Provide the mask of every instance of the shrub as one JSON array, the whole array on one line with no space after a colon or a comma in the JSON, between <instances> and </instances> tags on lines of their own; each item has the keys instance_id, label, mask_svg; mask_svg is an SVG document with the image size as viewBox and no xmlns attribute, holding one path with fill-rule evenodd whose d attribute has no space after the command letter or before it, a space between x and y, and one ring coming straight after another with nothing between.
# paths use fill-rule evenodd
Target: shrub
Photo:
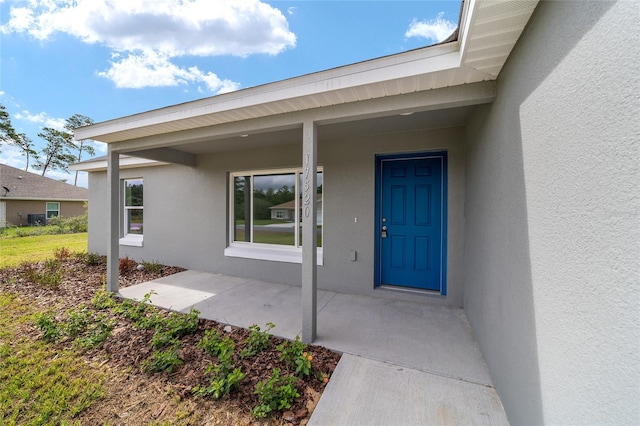
<instances>
[{"instance_id":1,"label":"shrub","mask_svg":"<svg viewBox=\"0 0 640 426\"><path fill-rule=\"evenodd\" d=\"M58 260L63 260L68 258L72 255L71 251L67 248L66 247L62 247L60 248L54 249L54 257Z\"/></svg>"},{"instance_id":2,"label":"shrub","mask_svg":"<svg viewBox=\"0 0 640 426\"><path fill-rule=\"evenodd\" d=\"M101 255L97 253L85 252L79 254L78 252L77 257L81 260L88 266L94 266L106 264L106 256Z\"/></svg>"},{"instance_id":3,"label":"shrub","mask_svg":"<svg viewBox=\"0 0 640 426\"><path fill-rule=\"evenodd\" d=\"M198 385L193 388L193 393L197 396L210 396L216 399L220 399L223 395L231 393L235 389L237 388L246 375L242 372L241 367L233 368L230 362L222 362L217 365L210 363L205 372L212 375L209 386L200 386Z\"/></svg>"},{"instance_id":4,"label":"shrub","mask_svg":"<svg viewBox=\"0 0 640 426\"><path fill-rule=\"evenodd\" d=\"M44 270L40 271L33 266L35 265L29 264L23 265L25 275L27 279L36 284L38 284L48 288L58 289L62 281L63 274L58 260L54 259L49 259L44 262Z\"/></svg>"},{"instance_id":5,"label":"shrub","mask_svg":"<svg viewBox=\"0 0 640 426\"><path fill-rule=\"evenodd\" d=\"M126 274L135 271L137 267L137 262L134 260L127 257L119 259L119 270L120 274Z\"/></svg>"},{"instance_id":6,"label":"shrub","mask_svg":"<svg viewBox=\"0 0 640 426\"><path fill-rule=\"evenodd\" d=\"M130 320L132 320L136 326L143 328L154 328L155 322L151 327L147 322L147 313L151 295L155 293L152 291L144 295L142 301L136 302L130 299L125 299L113 309L114 313L119 314Z\"/></svg>"},{"instance_id":7,"label":"shrub","mask_svg":"<svg viewBox=\"0 0 640 426\"><path fill-rule=\"evenodd\" d=\"M177 367L183 364L183 361L179 358L178 351L181 345L177 344L163 351L157 351L153 353L151 357L143 362L142 365L143 370L149 373L156 372L161 372L165 371L171 373Z\"/></svg>"},{"instance_id":8,"label":"shrub","mask_svg":"<svg viewBox=\"0 0 640 426\"><path fill-rule=\"evenodd\" d=\"M43 228L45 233L50 234L59 234L74 233L87 232L88 228L88 214L84 213L83 215L68 218L60 217L55 217L47 220L47 226Z\"/></svg>"},{"instance_id":9,"label":"shrub","mask_svg":"<svg viewBox=\"0 0 640 426\"><path fill-rule=\"evenodd\" d=\"M181 337L196 332L198 325L198 319L199 311L193 309L187 314L180 314L174 312L164 319L160 319L156 321L156 331L152 339L152 347L159 348L174 344Z\"/></svg>"},{"instance_id":10,"label":"shrub","mask_svg":"<svg viewBox=\"0 0 640 426\"><path fill-rule=\"evenodd\" d=\"M297 379L293 376L280 376L280 369L274 368L271 378L256 384L255 393L259 398L260 404L253 408L253 413L254 417L259 418L267 417L271 412L280 410L289 409L296 398L300 396L296 388Z\"/></svg>"},{"instance_id":11,"label":"shrub","mask_svg":"<svg viewBox=\"0 0 640 426\"><path fill-rule=\"evenodd\" d=\"M313 357L310 353L306 352L307 345L301 342L299 336L296 336L295 340L291 342L284 342L276 347L281 353L279 359L284 362L288 366L295 369L296 374L301 377L308 376L311 372L311 361Z\"/></svg>"},{"instance_id":12,"label":"shrub","mask_svg":"<svg viewBox=\"0 0 640 426\"><path fill-rule=\"evenodd\" d=\"M110 317L102 314L93 317L93 321L89 323L83 336L75 341L84 349L89 349L97 347L103 343L110 335L118 320L108 318Z\"/></svg>"},{"instance_id":13,"label":"shrub","mask_svg":"<svg viewBox=\"0 0 640 426\"><path fill-rule=\"evenodd\" d=\"M36 321L38 326L43 333L43 338L45 341L52 342L58 340L60 337L60 331L54 317L51 313L44 313L36 315Z\"/></svg>"},{"instance_id":14,"label":"shrub","mask_svg":"<svg viewBox=\"0 0 640 426\"><path fill-rule=\"evenodd\" d=\"M96 291L94 296L91 301L92 304L95 308L100 310L114 307L116 306L116 302L114 293L108 292L103 288Z\"/></svg>"},{"instance_id":15,"label":"shrub","mask_svg":"<svg viewBox=\"0 0 640 426\"><path fill-rule=\"evenodd\" d=\"M241 351L240 356L242 358L253 356L259 352L268 348L270 344L270 340L272 336L268 332L276 326L273 323L269 322L265 324L265 330L261 331L260 327L254 324L254 325L249 326L250 334L246 340L244 349Z\"/></svg>"},{"instance_id":16,"label":"shrub","mask_svg":"<svg viewBox=\"0 0 640 426\"><path fill-rule=\"evenodd\" d=\"M158 273L158 274L162 272L162 264L156 261L152 261L150 262L143 260L142 260L142 264L145 270L151 273Z\"/></svg>"},{"instance_id":17,"label":"shrub","mask_svg":"<svg viewBox=\"0 0 640 426\"><path fill-rule=\"evenodd\" d=\"M212 356L218 357L221 361L230 360L235 350L235 342L228 336L223 337L216 329L208 329L205 333L202 339L198 342L197 346L203 349Z\"/></svg>"}]
</instances>

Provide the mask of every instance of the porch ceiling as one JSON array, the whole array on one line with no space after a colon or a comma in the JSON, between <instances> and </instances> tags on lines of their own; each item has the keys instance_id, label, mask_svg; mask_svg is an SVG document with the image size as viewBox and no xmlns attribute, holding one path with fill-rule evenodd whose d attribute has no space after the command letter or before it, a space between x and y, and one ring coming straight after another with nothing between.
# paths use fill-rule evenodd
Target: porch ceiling
<instances>
[{"instance_id":1,"label":"porch ceiling","mask_svg":"<svg viewBox=\"0 0 640 426\"><path fill-rule=\"evenodd\" d=\"M335 140L353 138L376 134L386 134L425 129L464 126L473 109L472 105L441 110L418 112L407 115L396 114L382 117L362 119L351 121L318 125L318 140L320 144L324 140ZM299 125L294 127L268 131L260 131L253 133L244 133L248 136L235 135L228 137L198 141L177 146L173 149L193 154L201 154L253 149L253 148L295 144L300 144L302 140L302 129Z\"/></svg>"}]
</instances>

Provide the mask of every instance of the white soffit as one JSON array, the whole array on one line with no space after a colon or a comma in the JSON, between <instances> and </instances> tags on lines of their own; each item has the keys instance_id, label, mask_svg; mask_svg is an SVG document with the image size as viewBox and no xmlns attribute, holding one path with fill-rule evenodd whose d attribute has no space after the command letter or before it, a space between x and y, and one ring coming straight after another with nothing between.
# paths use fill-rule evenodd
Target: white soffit
<instances>
[{"instance_id":1,"label":"white soffit","mask_svg":"<svg viewBox=\"0 0 640 426\"><path fill-rule=\"evenodd\" d=\"M143 158L133 157L121 153L119 163L119 169L135 168L167 165L168 163L151 160ZM102 157L98 157L78 163L73 164L69 166L69 169L73 171L89 171L93 172L98 171L107 171L107 156Z\"/></svg>"},{"instance_id":2,"label":"white soffit","mask_svg":"<svg viewBox=\"0 0 640 426\"><path fill-rule=\"evenodd\" d=\"M538 0L483 0L472 2L470 6L475 10L469 16L469 31L464 39L462 53L462 66L474 69L496 78L525 27L538 3Z\"/></svg>"},{"instance_id":3,"label":"white soffit","mask_svg":"<svg viewBox=\"0 0 640 426\"><path fill-rule=\"evenodd\" d=\"M462 12L460 41L427 47L294 78L108 121L77 129L75 133L78 139L90 139L110 143L281 114L441 88L490 80L495 80L539 0L467 0Z\"/></svg>"}]
</instances>

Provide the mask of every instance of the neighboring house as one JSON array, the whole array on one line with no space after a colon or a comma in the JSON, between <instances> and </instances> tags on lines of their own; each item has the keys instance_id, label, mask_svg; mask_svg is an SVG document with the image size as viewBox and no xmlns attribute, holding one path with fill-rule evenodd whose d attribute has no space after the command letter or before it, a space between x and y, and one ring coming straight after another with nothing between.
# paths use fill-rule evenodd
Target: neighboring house
<instances>
[{"instance_id":1,"label":"neighboring house","mask_svg":"<svg viewBox=\"0 0 640 426\"><path fill-rule=\"evenodd\" d=\"M19 226L28 225L45 225L48 219L55 217L70 217L82 215L86 212L85 204L88 199L88 189L75 186L2 164L0 164L0 227L5 227L9 225Z\"/></svg>"},{"instance_id":2,"label":"neighboring house","mask_svg":"<svg viewBox=\"0 0 640 426\"><path fill-rule=\"evenodd\" d=\"M294 221L295 219L295 213L296 203L295 199L290 201L269 207L271 214L271 220ZM322 198L320 195L317 199L317 222L320 226L322 223ZM298 205L302 204L300 200Z\"/></svg>"},{"instance_id":3,"label":"neighboring house","mask_svg":"<svg viewBox=\"0 0 640 426\"><path fill-rule=\"evenodd\" d=\"M639 120L640 19L637 1L551 2L547 1L466 1L463 6L458 38L445 43L105 122L75 130L78 138L108 142L109 157L75 166L89 172L89 251L109 254L108 289L117 291L119 254L196 269L302 286L303 339L314 340L316 288L377 297L463 307L510 420L513 424L640 424L640 267ZM292 182L304 194L295 211L302 211L302 238L296 234L288 246L260 242L249 215L240 230L233 222L256 203L251 188L278 181ZM312 193L322 177L322 247L316 250L317 201ZM149 159L139 161L151 167L134 167L119 154ZM144 197L134 197L132 187L144 185Z\"/></svg>"}]
</instances>

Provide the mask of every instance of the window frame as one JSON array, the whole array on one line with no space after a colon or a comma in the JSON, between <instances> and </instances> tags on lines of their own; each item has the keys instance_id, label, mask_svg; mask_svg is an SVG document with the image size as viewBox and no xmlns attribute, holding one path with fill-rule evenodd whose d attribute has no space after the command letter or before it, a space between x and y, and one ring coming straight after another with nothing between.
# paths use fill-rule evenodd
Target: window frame
<instances>
[{"instance_id":1,"label":"window frame","mask_svg":"<svg viewBox=\"0 0 640 426\"><path fill-rule=\"evenodd\" d=\"M59 202L45 202L45 220L47 220L55 218L60 218L60 213L61 203ZM57 209L49 209L49 204L57 204ZM54 216L49 216L49 212L53 212L54 210L58 213Z\"/></svg>"},{"instance_id":2,"label":"window frame","mask_svg":"<svg viewBox=\"0 0 640 426\"><path fill-rule=\"evenodd\" d=\"M144 177L132 177L130 178L125 178L121 179L121 201L122 199L121 210L122 220L121 237L118 243L121 245L142 247L144 238ZM143 191L142 202L142 206L127 206L127 181L142 181ZM143 213L143 229L142 233L129 233L129 210L141 210Z\"/></svg>"},{"instance_id":3,"label":"window frame","mask_svg":"<svg viewBox=\"0 0 640 426\"><path fill-rule=\"evenodd\" d=\"M234 257L292 263L302 263L302 246L300 242L300 232L294 232L294 245L283 245L253 242L254 234L253 226L254 220L253 195L253 184L255 176L261 176L285 174L294 174L295 187L294 192L299 195L300 187L300 177L303 173L303 167L291 167L287 168L261 169L229 172L228 177L229 188L228 207L228 227L227 246L223 254L228 257ZM250 216L251 230L250 241L235 241L235 190L234 183L236 177L250 177L250 190L251 196ZM301 197L295 197L294 224L301 223ZM323 265L323 247L317 247L317 265ZM322 214L324 215L324 168L318 165L316 173L323 173L323 186L322 201L323 209ZM324 226L321 230L321 241L324 241ZM322 221L324 223L324 216Z\"/></svg>"}]
</instances>

